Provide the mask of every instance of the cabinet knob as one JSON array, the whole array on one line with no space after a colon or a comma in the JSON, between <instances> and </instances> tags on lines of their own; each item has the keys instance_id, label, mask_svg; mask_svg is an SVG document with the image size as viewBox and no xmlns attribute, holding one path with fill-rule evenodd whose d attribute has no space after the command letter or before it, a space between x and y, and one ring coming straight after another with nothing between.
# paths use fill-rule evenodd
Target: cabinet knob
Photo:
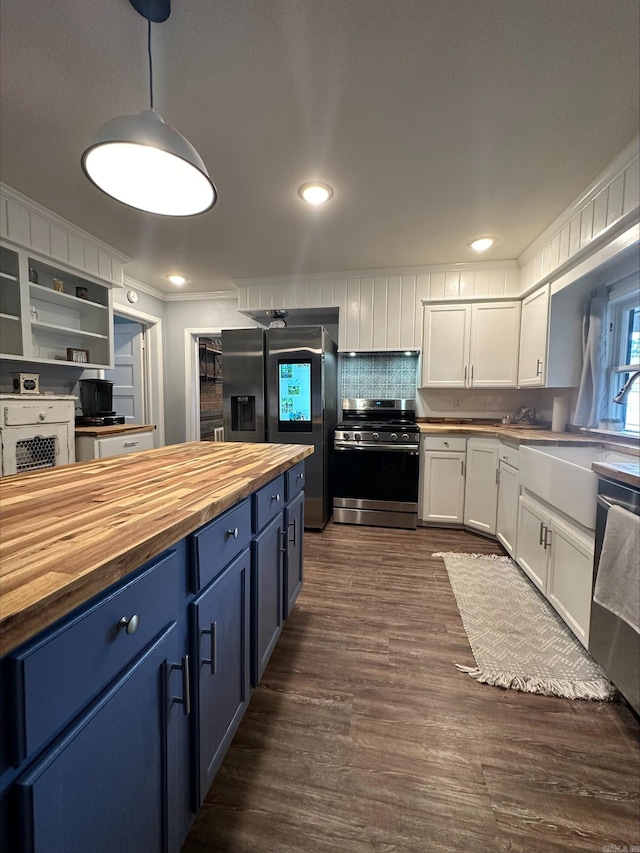
<instances>
[{"instance_id":1,"label":"cabinet knob","mask_svg":"<svg viewBox=\"0 0 640 853\"><path fill-rule=\"evenodd\" d=\"M120 630L124 629L127 634L133 634L138 629L140 620L138 615L135 614L130 617L123 616L118 623L118 629Z\"/></svg>"},{"instance_id":2,"label":"cabinet knob","mask_svg":"<svg viewBox=\"0 0 640 853\"><path fill-rule=\"evenodd\" d=\"M46 412L40 412L38 416L38 417L40 421L44 421L46 418Z\"/></svg>"},{"instance_id":3,"label":"cabinet knob","mask_svg":"<svg viewBox=\"0 0 640 853\"><path fill-rule=\"evenodd\" d=\"M280 500L280 494L276 494L271 496L271 499L276 501L277 502L281 501Z\"/></svg>"},{"instance_id":4,"label":"cabinet knob","mask_svg":"<svg viewBox=\"0 0 640 853\"><path fill-rule=\"evenodd\" d=\"M236 528L227 530L227 536L232 537L237 540L239 534L239 530L236 526Z\"/></svg>"},{"instance_id":5,"label":"cabinet knob","mask_svg":"<svg viewBox=\"0 0 640 853\"><path fill-rule=\"evenodd\" d=\"M449 443L448 441L444 441L444 445L445 447L449 447Z\"/></svg>"},{"instance_id":6,"label":"cabinet knob","mask_svg":"<svg viewBox=\"0 0 640 853\"><path fill-rule=\"evenodd\" d=\"M298 473L297 477L299 480L303 480L304 478L304 474L302 473Z\"/></svg>"}]
</instances>

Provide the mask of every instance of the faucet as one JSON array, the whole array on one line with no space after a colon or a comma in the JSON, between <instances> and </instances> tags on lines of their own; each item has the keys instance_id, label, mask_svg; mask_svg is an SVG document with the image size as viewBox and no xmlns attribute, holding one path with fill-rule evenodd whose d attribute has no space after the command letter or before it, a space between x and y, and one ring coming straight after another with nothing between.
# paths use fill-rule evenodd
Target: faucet
<instances>
[{"instance_id":1,"label":"faucet","mask_svg":"<svg viewBox=\"0 0 640 853\"><path fill-rule=\"evenodd\" d=\"M634 382L640 375L640 370L637 370L633 373L632 373L619 392L613 399L613 402L621 405L625 404L629 393Z\"/></svg>"}]
</instances>

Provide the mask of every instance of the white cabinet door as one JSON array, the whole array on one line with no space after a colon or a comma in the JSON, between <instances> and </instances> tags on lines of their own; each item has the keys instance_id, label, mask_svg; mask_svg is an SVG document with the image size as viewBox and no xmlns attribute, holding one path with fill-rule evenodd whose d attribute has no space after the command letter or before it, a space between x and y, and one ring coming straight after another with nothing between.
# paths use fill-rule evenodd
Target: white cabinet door
<instances>
[{"instance_id":1,"label":"white cabinet door","mask_svg":"<svg viewBox=\"0 0 640 853\"><path fill-rule=\"evenodd\" d=\"M422 521L461 524L463 520L465 489L465 452L425 451L424 456L422 502Z\"/></svg>"},{"instance_id":2,"label":"white cabinet door","mask_svg":"<svg viewBox=\"0 0 640 853\"><path fill-rule=\"evenodd\" d=\"M496 531L497 537L510 556L515 556L516 544L519 486L519 478L517 469L500 461L499 466L499 476Z\"/></svg>"},{"instance_id":3,"label":"white cabinet door","mask_svg":"<svg viewBox=\"0 0 640 853\"><path fill-rule=\"evenodd\" d=\"M469 383L470 387L516 387L518 375L518 357L520 322L520 301L499 303L487 303L473 304L472 309L470 350Z\"/></svg>"},{"instance_id":4,"label":"white cabinet door","mask_svg":"<svg viewBox=\"0 0 640 853\"><path fill-rule=\"evenodd\" d=\"M521 316L519 359L518 366L518 386L523 387L545 386L546 382L546 361L548 326L549 297L550 285L547 284L524 299L522 303Z\"/></svg>"},{"instance_id":5,"label":"white cabinet door","mask_svg":"<svg viewBox=\"0 0 640 853\"><path fill-rule=\"evenodd\" d=\"M472 438L467 441L467 464L465 490L464 523L468 526L487 533L495 534L496 530L497 498L497 463L498 441L491 439L476 439Z\"/></svg>"},{"instance_id":6,"label":"white cabinet door","mask_svg":"<svg viewBox=\"0 0 640 853\"><path fill-rule=\"evenodd\" d=\"M522 494L519 500L516 552L516 561L542 593L546 595L547 589L548 563L548 554L544 544L545 540L544 534L545 528L549 523L549 517L539 506Z\"/></svg>"},{"instance_id":7,"label":"white cabinet door","mask_svg":"<svg viewBox=\"0 0 640 853\"><path fill-rule=\"evenodd\" d=\"M580 641L588 646L592 591L594 547L593 540L552 516L549 535L550 539L550 559L547 598Z\"/></svg>"},{"instance_id":8,"label":"white cabinet door","mask_svg":"<svg viewBox=\"0 0 640 853\"><path fill-rule=\"evenodd\" d=\"M424 312L423 355L422 387L466 387L468 378L469 349L471 314L471 306L467 304L425 306Z\"/></svg>"}]
</instances>

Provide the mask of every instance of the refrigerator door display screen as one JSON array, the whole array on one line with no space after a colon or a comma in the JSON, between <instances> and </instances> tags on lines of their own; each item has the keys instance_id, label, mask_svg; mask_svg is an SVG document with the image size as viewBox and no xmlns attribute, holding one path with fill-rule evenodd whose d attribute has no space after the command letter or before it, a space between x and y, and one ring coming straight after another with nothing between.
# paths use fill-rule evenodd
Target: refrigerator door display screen
<instances>
[{"instance_id":1,"label":"refrigerator door display screen","mask_svg":"<svg viewBox=\"0 0 640 853\"><path fill-rule=\"evenodd\" d=\"M312 425L311 408L311 360L301 361L278 361L278 431L303 432L311 432Z\"/></svg>"}]
</instances>

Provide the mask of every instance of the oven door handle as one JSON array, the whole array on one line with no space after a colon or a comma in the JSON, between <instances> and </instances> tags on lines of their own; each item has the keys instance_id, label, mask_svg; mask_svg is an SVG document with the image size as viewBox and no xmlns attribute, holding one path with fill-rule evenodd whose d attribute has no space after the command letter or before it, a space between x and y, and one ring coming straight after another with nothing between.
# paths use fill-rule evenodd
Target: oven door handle
<instances>
[{"instance_id":1,"label":"oven door handle","mask_svg":"<svg viewBox=\"0 0 640 853\"><path fill-rule=\"evenodd\" d=\"M412 455L420 455L417 446L413 446L390 444L376 444L374 445L334 445L335 451L367 451L371 452L388 451L404 453L408 453Z\"/></svg>"}]
</instances>

